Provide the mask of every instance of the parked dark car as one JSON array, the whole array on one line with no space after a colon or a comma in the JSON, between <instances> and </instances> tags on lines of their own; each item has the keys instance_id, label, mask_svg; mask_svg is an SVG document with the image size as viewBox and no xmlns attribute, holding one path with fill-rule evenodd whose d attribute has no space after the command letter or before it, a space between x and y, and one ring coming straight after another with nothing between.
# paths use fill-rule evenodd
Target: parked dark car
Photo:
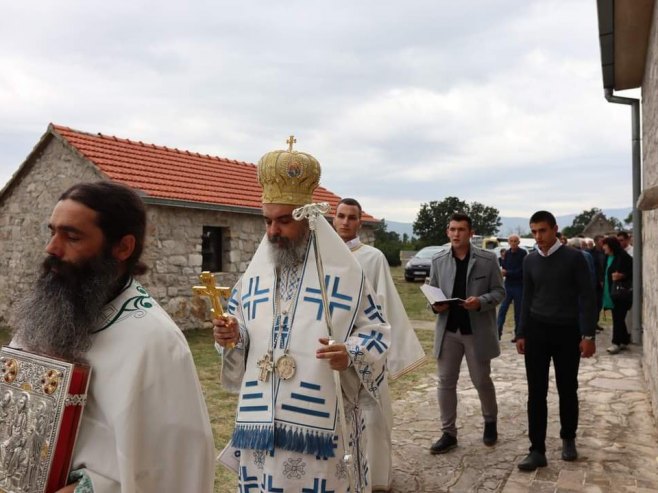
<instances>
[{"instance_id":1,"label":"parked dark car","mask_svg":"<svg viewBox=\"0 0 658 493\"><path fill-rule=\"evenodd\" d=\"M419 278L423 280L428 277L430 272L431 260L434 255L447 248L446 246L429 246L421 249L409 260L405 266L404 276L406 281L411 282Z\"/></svg>"}]
</instances>

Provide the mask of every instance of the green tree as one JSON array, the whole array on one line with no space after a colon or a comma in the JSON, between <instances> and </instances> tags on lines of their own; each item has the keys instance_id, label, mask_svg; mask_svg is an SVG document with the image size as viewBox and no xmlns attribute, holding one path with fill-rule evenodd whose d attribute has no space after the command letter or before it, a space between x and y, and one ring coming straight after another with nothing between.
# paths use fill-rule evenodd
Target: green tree
<instances>
[{"instance_id":1,"label":"green tree","mask_svg":"<svg viewBox=\"0 0 658 493\"><path fill-rule=\"evenodd\" d=\"M502 224L501 220L499 216L499 212L496 208L484 205L478 202L472 202L468 208L467 214L471 217L473 225L473 229L476 234L484 236L491 236L496 234L500 228Z\"/></svg>"},{"instance_id":2,"label":"green tree","mask_svg":"<svg viewBox=\"0 0 658 493\"><path fill-rule=\"evenodd\" d=\"M571 225L566 227L562 229L562 233L569 238L574 237L582 233L584 229L589 223L595 215L602 212L601 209L595 207L589 210L585 210L574 218Z\"/></svg>"},{"instance_id":3,"label":"green tree","mask_svg":"<svg viewBox=\"0 0 658 493\"><path fill-rule=\"evenodd\" d=\"M456 197L449 196L441 201L431 201L425 204L421 204L416 220L413 224L414 233L418 236L417 246L440 245L448 241L446 231L450 216L457 212L462 212L467 214L471 217L474 233L485 236L494 235L498 230L502 223L499 216L499 211L493 207L486 206L478 202L468 204Z\"/></svg>"},{"instance_id":4,"label":"green tree","mask_svg":"<svg viewBox=\"0 0 658 493\"><path fill-rule=\"evenodd\" d=\"M633 221L633 215L632 210L624 220L623 222L627 225L632 227Z\"/></svg>"},{"instance_id":5,"label":"green tree","mask_svg":"<svg viewBox=\"0 0 658 493\"><path fill-rule=\"evenodd\" d=\"M399 234L393 231L388 231L386 221L382 220L375 229L374 234L375 237L374 246L383 252L390 266L397 266L401 264L400 257L400 252L402 245Z\"/></svg>"}]
</instances>

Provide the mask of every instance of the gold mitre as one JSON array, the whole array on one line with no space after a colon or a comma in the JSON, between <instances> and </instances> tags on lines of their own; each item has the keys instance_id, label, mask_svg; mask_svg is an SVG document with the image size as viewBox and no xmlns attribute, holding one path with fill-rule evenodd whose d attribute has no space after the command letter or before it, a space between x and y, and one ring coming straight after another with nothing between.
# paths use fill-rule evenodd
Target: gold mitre
<instances>
[{"instance_id":1,"label":"gold mitre","mask_svg":"<svg viewBox=\"0 0 658 493\"><path fill-rule=\"evenodd\" d=\"M319 162L310 154L293 150L293 144L297 142L293 135L287 141L289 150L277 150L269 152L262 156L258 163L258 180L263 188L262 203L300 205L312 203L312 194L319 184L321 170Z\"/></svg>"}]
</instances>

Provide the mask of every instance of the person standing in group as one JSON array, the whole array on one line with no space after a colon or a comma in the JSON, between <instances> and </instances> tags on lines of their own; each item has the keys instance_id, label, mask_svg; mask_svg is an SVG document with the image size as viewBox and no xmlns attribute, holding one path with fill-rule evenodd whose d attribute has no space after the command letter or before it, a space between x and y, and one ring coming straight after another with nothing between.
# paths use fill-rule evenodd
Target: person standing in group
<instances>
[{"instance_id":1,"label":"person standing in group","mask_svg":"<svg viewBox=\"0 0 658 493\"><path fill-rule=\"evenodd\" d=\"M528 388L528 403L527 408L530 445L529 454L518 464L518 468L525 471L531 471L547 465L545 444L547 423L547 396L551 358L554 364L559 401L563 461L573 461L578 457L575 442L578 420L578 370L581 357L591 357L595 351L596 309L595 293L587 263L581 252L561 244L557 237L557 225L554 215L547 211L537 211L530 219L530 228L538 248L527 256L524 265L524 289L521 319L516 335L516 346L519 353L524 355Z\"/></svg>"},{"instance_id":2,"label":"person standing in group","mask_svg":"<svg viewBox=\"0 0 658 493\"><path fill-rule=\"evenodd\" d=\"M282 491L296 493L308 491L370 492L371 484L365 449L360 397L362 387L376 400L384 377L390 329L377 305L377 298L355 258L323 216L327 212L321 204L312 204L312 196L319 183L320 165L312 155L292 150L294 138L290 138L288 150L270 151L259 160L257 170L259 182L263 188L262 209L266 232L247 269L232 291L227 317L213 320L215 341L223 353L221 381L226 388L240 393L231 445L239 457L239 491Z\"/></svg>"},{"instance_id":3,"label":"person standing in group","mask_svg":"<svg viewBox=\"0 0 658 493\"><path fill-rule=\"evenodd\" d=\"M496 326L496 306L505 296L501 273L495 254L473 246L470 241L473 234L471 218L465 214L455 213L451 217L446 231L452 247L437 254L432 260L430 275L430 285L441 289L447 298L459 298L465 301L458 303L435 303L430 307L438 316L435 328L434 355L438 361L438 399L441 416L442 436L429 448L432 454L446 453L457 446L457 386L462 360L466 358L471 380L477 391L480 400L484 422L483 442L488 446L494 445L498 439L497 426L497 406L495 389L491 376L491 360L501 354Z\"/></svg>"},{"instance_id":4,"label":"person standing in group","mask_svg":"<svg viewBox=\"0 0 658 493\"><path fill-rule=\"evenodd\" d=\"M632 295L630 289L632 285L632 267L633 259L625 250L616 237L603 238L603 250L607 257L604 280L603 309L611 309L613 322L612 335L612 344L606 351L611 354L617 354L630 343L630 336L626 322L626 316L632 305ZM625 298L615 296L612 284L616 282L623 282L629 294Z\"/></svg>"},{"instance_id":5,"label":"person standing in group","mask_svg":"<svg viewBox=\"0 0 658 493\"><path fill-rule=\"evenodd\" d=\"M523 261L528 252L525 249L520 247L520 236L513 234L508 237L509 248L507 250L505 256L501 256L501 272L504 279L504 284L506 295L499 308L497 322L499 339L501 339L506 316L510 304L513 303L514 313L515 333L520 321L521 308L523 289ZM515 342L514 337L511 342Z\"/></svg>"},{"instance_id":6,"label":"person standing in group","mask_svg":"<svg viewBox=\"0 0 658 493\"><path fill-rule=\"evenodd\" d=\"M373 487L373 491L390 491L392 479L392 450L391 433L393 422L392 408L388 385L388 378L392 380L416 368L425 361L425 353L409 321L403 304L392 279L388 263L384 254L376 248L362 243L358 235L361 227L362 208L359 202L352 198L343 198L336 207L333 223L337 233L346 244L364 270L365 277L371 284L376 293L385 318L391 326L391 346L387 356L387 372L380 386L380 398L378 403L363 388L362 396L367 438L367 451Z\"/></svg>"},{"instance_id":7,"label":"person standing in group","mask_svg":"<svg viewBox=\"0 0 658 493\"><path fill-rule=\"evenodd\" d=\"M183 334L170 317L135 278L148 270L141 260L147 230L145 205L135 191L114 181L75 184L60 196L48 223L50 235L40 277L33 290L17 304L15 331L11 345L72 361L86 361L91 367L90 385L72 460L71 483L58 492L89 491L104 493L212 492L215 466L214 445L208 414L191 352Z\"/></svg>"},{"instance_id":8,"label":"person standing in group","mask_svg":"<svg viewBox=\"0 0 658 493\"><path fill-rule=\"evenodd\" d=\"M620 244L621 248L630 256L633 257L633 246L631 243L631 237L628 232L624 231L620 231L616 233L616 238Z\"/></svg>"}]
</instances>

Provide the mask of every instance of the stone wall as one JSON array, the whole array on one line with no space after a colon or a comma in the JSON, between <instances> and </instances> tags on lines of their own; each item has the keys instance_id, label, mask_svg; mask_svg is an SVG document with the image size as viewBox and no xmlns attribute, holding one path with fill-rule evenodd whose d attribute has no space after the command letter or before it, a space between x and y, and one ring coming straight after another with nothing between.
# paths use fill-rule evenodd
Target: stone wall
<instances>
[{"instance_id":1,"label":"stone wall","mask_svg":"<svg viewBox=\"0 0 658 493\"><path fill-rule=\"evenodd\" d=\"M167 311L182 329L197 328L209 324L209 302L192 294L192 286L200 284L198 276L202 270L201 242L203 226L223 227L223 271L215 274L218 285L232 287L241 273L245 271L248 264L264 234L264 223L260 214L242 214L194 209L148 205L148 238L143 258L150 271L139 279L152 295Z\"/></svg>"},{"instance_id":2,"label":"stone wall","mask_svg":"<svg viewBox=\"0 0 658 493\"><path fill-rule=\"evenodd\" d=\"M643 366L646 380L650 390L654 416L658 421L658 291L655 286L658 275L658 210L643 212L643 232L642 236L643 254L643 311L642 315L643 327ZM649 41L645 73L642 89L643 165L643 189L658 186L658 12L654 6L653 23Z\"/></svg>"},{"instance_id":3,"label":"stone wall","mask_svg":"<svg viewBox=\"0 0 658 493\"><path fill-rule=\"evenodd\" d=\"M51 139L31 165L29 172L17 180L12 188L8 190L0 204L0 325L8 324L11 305L28 287L36 277L39 265L45 254L44 250L50 235L47 225L53 207L61 193L73 184L82 181L96 181L102 178L96 169L57 139Z\"/></svg>"}]
</instances>

